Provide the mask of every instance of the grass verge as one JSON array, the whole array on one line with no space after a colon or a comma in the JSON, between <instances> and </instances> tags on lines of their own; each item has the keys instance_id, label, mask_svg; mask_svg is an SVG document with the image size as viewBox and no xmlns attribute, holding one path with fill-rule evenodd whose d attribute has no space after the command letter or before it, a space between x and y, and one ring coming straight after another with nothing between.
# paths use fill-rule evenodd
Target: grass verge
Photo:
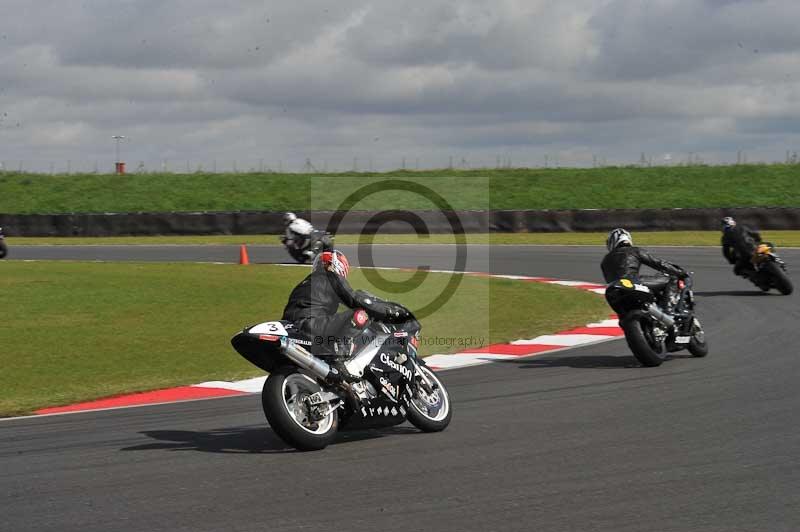
<instances>
[{"instance_id":1,"label":"grass verge","mask_svg":"<svg viewBox=\"0 0 800 532\"><path fill-rule=\"evenodd\" d=\"M375 182L394 179L416 182L439 193L456 209L533 209L800 206L800 165L771 164L758 165L658 167L644 168L632 167L537 169L408 171L384 173L350 173L317 175L265 173L214 174L136 174L123 176L87 174L54 175L0 172L0 212L11 213L230 211L330 210L338 208L351 193ZM359 201L357 208L362 210L409 209L432 209L431 200L425 195L389 189Z\"/></svg>"},{"instance_id":2,"label":"grass verge","mask_svg":"<svg viewBox=\"0 0 800 532\"><path fill-rule=\"evenodd\" d=\"M13 237L7 239L9 246L46 245L237 245L241 244L281 246L278 235L209 235L205 236L102 237ZM468 244L517 245L604 245L607 234L598 232L580 233L499 233L467 234ZM717 231L668 231L666 232L635 232L634 237L637 243L642 245L709 246L719 246L721 233ZM400 234L394 235L380 234L375 236L374 244L455 244L453 236L436 234L424 237L413 234ZM800 231L792 230L782 231L762 231L764 238L784 247L800 247ZM336 236L336 243L342 245L359 244L361 236L344 234Z\"/></svg>"},{"instance_id":3,"label":"grass verge","mask_svg":"<svg viewBox=\"0 0 800 532\"><path fill-rule=\"evenodd\" d=\"M261 264L245 267L236 265L0 261L0 292L8 309L0 323L0 415L21 415L40 408L126 393L219 379L230 380L254 376L261 373L234 352L228 341L244 325L279 317L291 289L309 270ZM486 344L542 334L605 317L609 312L602 298L570 288L499 279L464 277L454 295L442 308L423 320L422 354L451 352ZM449 275L431 274L420 288L403 295L386 294L416 309L425 304L448 283ZM361 271L350 276L353 286L370 288ZM408 272L380 272L383 276L396 281L408 279Z\"/></svg>"}]
</instances>

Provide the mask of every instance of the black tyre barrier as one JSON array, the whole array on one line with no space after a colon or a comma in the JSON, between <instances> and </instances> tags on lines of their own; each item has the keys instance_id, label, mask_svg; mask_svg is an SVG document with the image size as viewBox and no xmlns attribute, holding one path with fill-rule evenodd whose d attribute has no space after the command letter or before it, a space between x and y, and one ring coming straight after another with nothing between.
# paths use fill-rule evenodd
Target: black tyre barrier
<instances>
[{"instance_id":1,"label":"black tyre barrier","mask_svg":"<svg viewBox=\"0 0 800 532\"><path fill-rule=\"evenodd\" d=\"M570 210L538 210L456 211L465 233L510 232L532 232L607 231L615 227L624 227L632 231L719 230L721 217L729 216L760 229L800 229L800 207L737 208ZM0 214L0 225L8 236L81 236L269 234L283 233L282 212L235 212L114 213L92 214ZM452 233L452 227L445 213L437 211L411 211L415 216L382 224L378 211L350 211L338 227L339 233L354 234L370 232L371 224L380 223L380 233L413 233L418 228L432 233ZM336 211L298 212L298 216L306 218L317 227L326 228ZM416 228L415 223L425 227Z\"/></svg>"}]
</instances>

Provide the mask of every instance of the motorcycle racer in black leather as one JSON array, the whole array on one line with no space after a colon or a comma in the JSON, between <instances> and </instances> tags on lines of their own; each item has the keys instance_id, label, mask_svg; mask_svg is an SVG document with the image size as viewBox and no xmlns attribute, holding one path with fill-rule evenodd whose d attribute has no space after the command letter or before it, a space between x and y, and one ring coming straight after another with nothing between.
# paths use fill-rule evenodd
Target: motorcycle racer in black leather
<instances>
[{"instance_id":1,"label":"motorcycle racer in black leather","mask_svg":"<svg viewBox=\"0 0 800 532\"><path fill-rule=\"evenodd\" d=\"M734 274L744 276L753 270L751 259L757 247L763 241L759 232L743 224L739 224L731 217L726 217L721 220L723 233L721 241L723 255L729 263L734 265Z\"/></svg>"},{"instance_id":2,"label":"motorcycle racer in black leather","mask_svg":"<svg viewBox=\"0 0 800 532\"><path fill-rule=\"evenodd\" d=\"M668 277L640 278L640 269L643 264L663 273L682 279L688 275L686 271L679 266L655 257L638 247L634 246L631 235L626 229L616 228L609 233L606 244L608 251L600 264L605 281L609 283L622 279L629 279L635 282L642 282L656 293L661 293L666 308L671 308L670 299L675 290L675 286Z\"/></svg>"},{"instance_id":3,"label":"motorcycle racer in black leather","mask_svg":"<svg viewBox=\"0 0 800 532\"><path fill-rule=\"evenodd\" d=\"M311 273L293 289L283 313L282 319L292 321L298 329L316 337L315 347L326 354L347 357L349 353L341 351L343 345L347 345L347 340L366 325L368 315L381 321L401 322L408 317L408 312L402 306L382 300L364 291L352 289L346 278L349 273L349 263L345 255L336 249L319 254L313 264ZM337 313L340 303L352 310Z\"/></svg>"}]
</instances>

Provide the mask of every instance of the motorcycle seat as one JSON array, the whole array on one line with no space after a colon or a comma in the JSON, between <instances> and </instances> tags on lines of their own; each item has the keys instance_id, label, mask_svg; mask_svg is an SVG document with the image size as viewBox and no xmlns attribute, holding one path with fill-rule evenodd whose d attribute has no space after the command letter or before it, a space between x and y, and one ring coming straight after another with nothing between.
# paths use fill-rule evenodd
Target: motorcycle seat
<instances>
[{"instance_id":1,"label":"motorcycle seat","mask_svg":"<svg viewBox=\"0 0 800 532\"><path fill-rule=\"evenodd\" d=\"M644 277L640 279L640 283L646 286L653 292L658 292L664 290L668 285L670 281L670 277L661 276L656 277Z\"/></svg>"}]
</instances>

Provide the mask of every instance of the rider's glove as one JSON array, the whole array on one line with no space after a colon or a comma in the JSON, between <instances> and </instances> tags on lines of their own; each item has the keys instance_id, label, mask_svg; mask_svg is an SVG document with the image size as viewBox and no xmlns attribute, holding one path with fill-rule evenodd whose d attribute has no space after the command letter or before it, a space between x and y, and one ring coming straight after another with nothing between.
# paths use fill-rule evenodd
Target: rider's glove
<instances>
[{"instance_id":1,"label":"rider's glove","mask_svg":"<svg viewBox=\"0 0 800 532\"><path fill-rule=\"evenodd\" d=\"M403 307L394 303L383 300L367 292L360 290L354 292L356 302L367 311L368 314L379 319L384 319L390 321L402 321L409 316L408 311Z\"/></svg>"}]
</instances>

